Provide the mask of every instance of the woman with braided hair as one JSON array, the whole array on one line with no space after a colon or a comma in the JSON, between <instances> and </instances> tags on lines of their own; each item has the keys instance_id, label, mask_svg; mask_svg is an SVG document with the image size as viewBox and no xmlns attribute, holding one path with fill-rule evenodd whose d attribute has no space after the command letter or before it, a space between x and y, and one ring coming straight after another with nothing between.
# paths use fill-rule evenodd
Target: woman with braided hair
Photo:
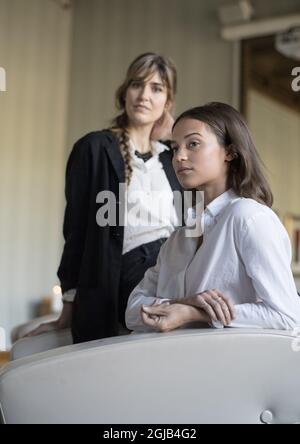
<instances>
[{"instance_id":1,"label":"woman with braided hair","mask_svg":"<svg viewBox=\"0 0 300 444\"><path fill-rule=\"evenodd\" d=\"M29 336L55 329L61 329L71 326L74 343L117 335L124 332L125 326L124 316L128 297L135 286L139 283L147 269L155 264L160 247L173 231L179 222L174 206L173 191L181 189L172 166L172 154L162 140L168 139L173 121L170 113L176 90L176 71L172 62L166 58L153 53L139 55L130 65L125 80L116 92L116 100L120 113L113 121L112 128L87 134L75 143L67 164L66 177L66 206L64 222L65 244L58 272L63 294L63 310L58 320L42 324L31 332ZM102 192L115 198L117 218L116 222L102 223L101 212L107 203L102 200ZM148 197L163 191L162 204L158 209ZM108 214L113 209L111 203L107 206ZM151 218L151 224L145 215ZM124 195L126 203L124 208Z\"/></svg>"}]
</instances>

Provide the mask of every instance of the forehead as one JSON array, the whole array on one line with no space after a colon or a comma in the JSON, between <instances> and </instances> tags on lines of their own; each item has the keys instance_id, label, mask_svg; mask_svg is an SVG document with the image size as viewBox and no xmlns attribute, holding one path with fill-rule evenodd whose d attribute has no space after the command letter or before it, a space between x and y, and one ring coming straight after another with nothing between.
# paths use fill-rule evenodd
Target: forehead
<instances>
[{"instance_id":1,"label":"forehead","mask_svg":"<svg viewBox=\"0 0 300 444\"><path fill-rule=\"evenodd\" d=\"M201 133L202 136L207 136L212 134L207 124L199 120L190 118L184 118L179 121L175 126L173 130L173 137L174 139L184 137L192 133Z\"/></svg>"},{"instance_id":2,"label":"forehead","mask_svg":"<svg viewBox=\"0 0 300 444\"><path fill-rule=\"evenodd\" d=\"M139 73L138 72L137 79L143 80L146 83L159 83L164 84L164 83L161 76L159 72L155 69L153 72L145 71L145 70Z\"/></svg>"}]
</instances>

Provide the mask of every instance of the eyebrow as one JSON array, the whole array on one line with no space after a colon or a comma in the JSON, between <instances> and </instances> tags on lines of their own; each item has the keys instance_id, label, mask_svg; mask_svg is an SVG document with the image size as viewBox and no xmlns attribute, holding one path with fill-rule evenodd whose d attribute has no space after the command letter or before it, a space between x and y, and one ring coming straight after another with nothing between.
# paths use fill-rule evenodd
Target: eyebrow
<instances>
[{"instance_id":1,"label":"eyebrow","mask_svg":"<svg viewBox=\"0 0 300 444\"><path fill-rule=\"evenodd\" d=\"M150 82L151 86L152 85L158 86L165 87L165 84L161 82ZM134 80L131 81L135 82L146 83L147 80L143 79L145 80L141 79L138 79Z\"/></svg>"},{"instance_id":2,"label":"eyebrow","mask_svg":"<svg viewBox=\"0 0 300 444\"><path fill-rule=\"evenodd\" d=\"M151 85L164 87L166 86L162 83L158 82L150 82Z\"/></svg>"},{"instance_id":3,"label":"eyebrow","mask_svg":"<svg viewBox=\"0 0 300 444\"><path fill-rule=\"evenodd\" d=\"M189 134L188 133L185 137L184 135L184 139L185 139L193 135L197 135L203 138L204 137L200 134L202 133L196 132L194 132ZM176 143L176 141L174 140L170 140L170 143Z\"/></svg>"},{"instance_id":4,"label":"eyebrow","mask_svg":"<svg viewBox=\"0 0 300 444\"><path fill-rule=\"evenodd\" d=\"M201 133L197 132L195 132L188 134L185 136L184 135L184 139L185 139L193 135L200 135L198 136L203 137Z\"/></svg>"}]
</instances>

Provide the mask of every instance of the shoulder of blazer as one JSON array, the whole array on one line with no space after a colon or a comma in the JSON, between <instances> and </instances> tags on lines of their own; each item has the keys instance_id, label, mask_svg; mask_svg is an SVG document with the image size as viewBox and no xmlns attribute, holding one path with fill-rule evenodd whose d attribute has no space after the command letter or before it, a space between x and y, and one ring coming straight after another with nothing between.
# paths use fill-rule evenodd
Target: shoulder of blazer
<instances>
[{"instance_id":1,"label":"shoulder of blazer","mask_svg":"<svg viewBox=\"0 0 300 444\"><path fill-rule=\"evenodd\" d=\"M104 157L108 158L110 163L115 171L120 182L125 182L124 162L119 147L118 139L115 134L110 131L111 130L104 130L91 132L83 136L75 143L69 158L69 164L73 163L74 159L78 159L82 163L104 165L108 163L104 162Z\"/></svg>"},{"instance_id":2,"label":"shoulder of blazer","mask_svg":"<svg viewBox=\"0 0 300 444\"><path fill-rule=\"evenodd\" d=\"M85 135L78 140L75 144L75 146L82 145L89 146L92 148L98 148L98 150L100 146L113 146L118 147L118 140L116 136L109 130L99 130L101 131L96 131L90 132Z\"/></svg>"},{"instance_id":3,"label":"shoulder of blazer","mask_svg":"<svg viewBox=\"0 0 300 444\"><path fill-rule=\"evenodd\" d=\"M125 174L124 161L121 153L119 147L119 142L117 137L112 131L105 129L105 130L93 132L86 135L83 139L90 147L92 153L93 161L97 162L106 154L110 162L117 176L120 183L125 183Z\"/></svg>"}]
</instances>

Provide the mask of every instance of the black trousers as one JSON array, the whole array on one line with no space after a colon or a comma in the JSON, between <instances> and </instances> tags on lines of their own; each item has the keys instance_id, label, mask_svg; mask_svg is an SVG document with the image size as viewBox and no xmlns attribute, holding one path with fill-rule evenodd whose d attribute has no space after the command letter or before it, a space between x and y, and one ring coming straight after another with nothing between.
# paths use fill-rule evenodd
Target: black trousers
<instances>
[{"instance_id":1,"label":"black trousers","mask_svg":"<svg viewBox=\"0 0 300 444\"><path fill-rule=\"evenodd\" d=\"M159 240L142 245L134 249L122 256L118 297L117 301L112 301L111 298L101 298L101 290L98 288L78 288L76 294L73 304L72 324L71 328L74 343L78 343L123 334L129 333L125 325L125 312L129 295L132 291L142 279L145 273L148 268L155 265L160 248L166 239L159 239ZM117 308L115 303L117 302Z\"/></svg>"},{"instance_id":2,"label":"black trousers","mask_svg":"<svg viewBox=\"0 0 300 444\"><path fill-rule=\"evenodd\" d=\"M119 291L119 324L125 329L125 312L129 295L142 279L147 269L155 265L159 251L162 245L166 240L166 238L162 238L155 241L137 247L123 255ZM123 330L122 333L123 333L127 330Z\"/></svg>"}]
</instances>

